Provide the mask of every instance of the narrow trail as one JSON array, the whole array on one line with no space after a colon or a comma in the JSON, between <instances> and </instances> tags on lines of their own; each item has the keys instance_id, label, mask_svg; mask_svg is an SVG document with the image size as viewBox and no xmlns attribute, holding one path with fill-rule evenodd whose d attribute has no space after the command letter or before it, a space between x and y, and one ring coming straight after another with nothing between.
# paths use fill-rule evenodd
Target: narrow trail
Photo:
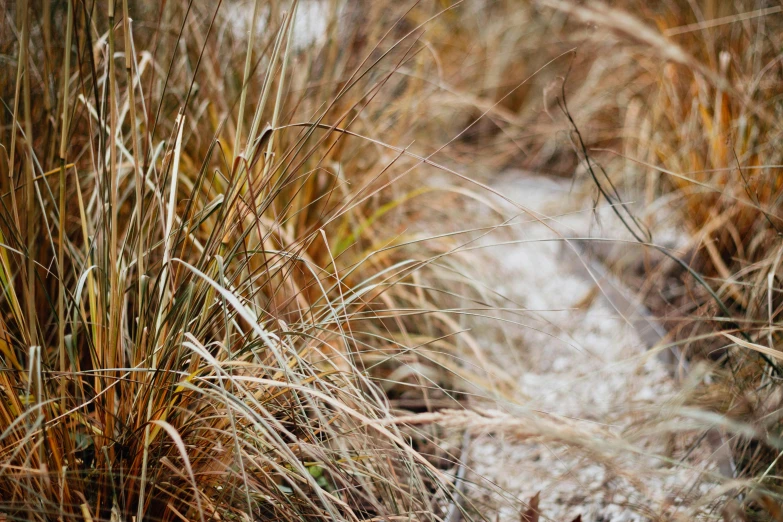
<instances>
[{"instance_id":1,"label":"narrow trail","mask_svg":"<svg viewBox=\"0 0 783 522\"><path fill-rule=\"evenodd\" d=\"M496 343L494 360L514 380L526 408L606 427L639 451L620 450L610 455L556 441L519 441L509 436L477 433L469 451L470 480L480 483L483 476L504 493L490 493L484 488L474 488L473 497L479 505L500 506L495 514L484 513L490 520L519 521L521 504L539 493L541 520L570 521L581 515L583 521L691 520L708 502L712 486L705 477L717 470L712 454L714 446L705 441L695 445L695 436L673 436L657 428L672 420L667 414L682 403L684 392L663 359L647 349L657 333L645 330L645 319L618 301L609 281L599 279L601 290L591 278L573 247L559 240L558 235L571 238L595 237L622 240L628 238L612 219L611 208L592 213L593 202L568 181L508 172L495 182L494 188L534 212L550 217L549 228L524 215L492 242L505 244L489 248L481 254L498 269L486 275L487 283L514 302L529 310L521 320L525 325L507 329L508 340ZM501 402L496 408L513 413L515 407ZM676 462L688 454L682 466L668 465L665 459Z\"/></svg>"}]
</instances>

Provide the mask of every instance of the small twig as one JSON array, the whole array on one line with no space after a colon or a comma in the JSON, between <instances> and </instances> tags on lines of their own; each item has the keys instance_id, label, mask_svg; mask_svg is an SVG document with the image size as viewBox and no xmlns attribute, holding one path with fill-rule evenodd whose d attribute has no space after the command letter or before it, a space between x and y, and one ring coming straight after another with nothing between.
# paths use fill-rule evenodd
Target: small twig
<instances>
[{"instance_id":1,"label":"small twig","mask_svg":"<svg viewBox=\"0 0 783 522\"><path fill-rule=\"evenodd\" d=\"M736 323L731 320L731 313L727 306L700 274L687 263L664 248L653 243L649 231L645 228L641 224L626 206L622 205L617 191L613 184L609 181L613 196L602 184L595 171L594 163L590 157L584 140L567 106L565 91L566 76L562 85L561 94L562 98L558 100L558 104L570 123L578 143L578 157L580 150L588 171L601 194L607 201L624 226L639 243L648 243L655 249L675 262L690 274L709 294L726 317L730 326L738 331L746 341L753 342L749 335ZM770 357L763 353L758 354L778 377L783 377L783 371ZM607 179L608 175L601 166L597 165ZM630 220L641 230L636 230L630 225ZM621 208L625 213L625 217L621 211Z\"/></svg>"}]
</instances>

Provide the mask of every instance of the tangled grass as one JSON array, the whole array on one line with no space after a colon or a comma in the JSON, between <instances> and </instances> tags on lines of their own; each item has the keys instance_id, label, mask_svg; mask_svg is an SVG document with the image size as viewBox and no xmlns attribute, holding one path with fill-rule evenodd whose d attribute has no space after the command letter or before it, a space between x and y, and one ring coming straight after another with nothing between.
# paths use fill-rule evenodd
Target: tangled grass
<instances>
[{"instance_id":1,"label":"tangled grass","mask_svg":"<svg viewBox=\"0 0 783 522\"><path fill-rule=\"evenodd\" d=\"M439 431L483 426L609 455L623 444L604 444L608 436L549 419L447 411L478 390L498 392L498 375L462 322L466 316L492 315L492 300L452 255L492 227L455 218L464 197L484 201L483 187L445 166L467 161L495 170L511 165L559 176L584 175L587 156L614 187L607 192L644 227L655 228L659 208L676 217L688 242L675 260L650 249L624 249L617 270L636 285L688 359L710 364L690 400L713 415L697 426L724 431L731 445L737 480L727 487L725 516L781 516L779 331L781 260L780 113L780 6L750 1L576 2L565 0L430 2L411 3L319 1L181 2L22 0L1 5L0 148L0 511L11 520L440 519L465 506L452 473L457 461ZM437 237L424 223L445 222Z\"/></svg>"},{"instance_id":2,"label":"tangled grass","mask_svg":"<svg viewBox=\"0 0 783 522\"><path fill-rule=\"evenodd\" d=\"M781 6L763 2L593 2L586 4L556 0L534 2L543 14L563 21L561 37L579 48L571 94L575 121L587 143L583 152L579 147L581 138L573 135L581 161L589 156L610 200L634 216L634 226L674 228L681 238L671 256L647 248L642 255L625 248L611 259L620 274L641 289L641 296L669 331L668 342L680 349L686 361L710 365L688 404L716 414L710 424L724 433L734 459L732 477L736 479L723 516L767 520L780 518L781 358L779 349L781 244L780 124L781 38Z\"/></svg>"},{"instance_id":3,"label":"tangled grass","mask_svg":"<svg viewBox=\"0 0 783 522\"><path fill-rule=\"evenodd\" d=\"M453 320L438 311L437 264L453 239L432 240L405 225L430 210L407 202L449 187L426 185L416 173L424 160L390 144L404 143L421 103L419 81L398 73L402 67L422 67L420 35L438 11L306 2L256 2L251 6L203 2L88 2L4 3L0 87L4 103L1 142L0 276L3 286L0 326L0 509L8 518L34 520L300 520L435 519L454 493L447 451L426 458L417 449L432 433L390 423L400 406L411 412L433 402L459 404L438 371L442 364L416 350L423 345L452 346ZM300 34L301 17L323 28L319 39Z\"/></svg>"},{"instance_id":4,"label":"tangled grass","mask_svg":"<svg viewBox=\"0 0 783 522\"><path fill-rule=\"evenodd\" d=\"M610 203L645 246L637 249L618 244L611 252L598 245L593 251L638 293L668 333L665 346L676 349L690 368L699 367L688 382L696 380L686 406L708 412L699 443L716 430L722 433L733 460L722 516L764 520L781 518L781 411L780 291L782 249L780 127L781 42L783 13L777 2L665 0L661 2L533 0L519 4L493 3L482 12L483 38L463 44L480 57L455 71L452 84L485 83L477 98L456 97L478 111L487 107L486 117L469 131L470 145L477 141L500 169L510 166L558 176L596 177L596 201ZM567 52L567 67L558 66L513 90L514 79ZM450 52L467 52L456 43ZM475 74L472 67L483 67L483 75Z\"/></svg>"}]
</instances>

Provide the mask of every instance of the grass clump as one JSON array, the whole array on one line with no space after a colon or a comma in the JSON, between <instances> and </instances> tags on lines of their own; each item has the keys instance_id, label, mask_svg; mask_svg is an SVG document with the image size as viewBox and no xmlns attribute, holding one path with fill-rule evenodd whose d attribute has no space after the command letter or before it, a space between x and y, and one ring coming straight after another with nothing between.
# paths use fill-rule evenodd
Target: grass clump
<instances>
[{"instance_id":1,"label":"grass clump","mask_svg":"<svg viewBox=\"0 0 783 522\"><path fill-rule=\"evenodd\" d=\"M415 82L394 72L418 59L421 26L400 11L327 2L255 2L251 5L189 2L53 2L4 4L1 49L6 64L0 82L3 103L0 157L0 278L2 282L0 333L0 509L7 517L31 520L179 520L432 519L452 493L449 477L412 447L409 431L388 420L396 414L386 396L407 397L424 382L417 371L392 374L402 364L433 365L417 356L414 347L443 336L452 323L422 318L434 305L429 290L435 246L410 251L396 246L423 239L404 230L409 202L434 189L405 182L419 161L390 146L405 135L395 124L416 110ZM325 19L322 38L302 43L298 18L304 11L313 24ZM431 399L449 401L435 375L428 383Z\"/></svg>"},{"instance_id":2,"label":"grass clump","mask_svg":"<svg viewBox=\"0 0 783 522\"><path fill-rule=\"evenodd\" d=\"M670 257L650 249L641 256L624 248L617 265L625 268L622 274L640 288L643 299L669 331L669 339L690 362L707 362L710 375L701 381L690 404L718 413L704 428L721 431L731 449L733 464L732 478L748 479L731 492L725 516L779 517L781 409L780 339L781 219L780 146L781 17L780 6L755 2L593 2L586 4L553 0L534 2L549 19L564 21L563 37L578 48L569 86L569 103L602 183L619 188L611 197L638 219L637 226L674 230L678 238L666 246ZM580 102L590 98L587 108Z\"/></svg>"}]
</instances>

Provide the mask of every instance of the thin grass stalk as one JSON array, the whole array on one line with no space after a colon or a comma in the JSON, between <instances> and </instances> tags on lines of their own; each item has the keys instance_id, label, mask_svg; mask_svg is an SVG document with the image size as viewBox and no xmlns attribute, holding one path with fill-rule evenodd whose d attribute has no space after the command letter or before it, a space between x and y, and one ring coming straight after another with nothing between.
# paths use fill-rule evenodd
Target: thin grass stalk
<instances>
[{"instance_id":1,"label":"thin grass stalk","mask_svg":"<svg viewBox=\"0 0 783 522\"><path fill-rule=\"evenodd\" d=\"M252 158L256 149L256 136L258 133L264 108L272 85L274 68L277 62L285 30L289 21L290 17L285 16L281 29L277 36L271 57L268 64L264 83L259 103L256 109L245 149L245 157L249 160ZM241 184L241 178L236 185L237 189ZM259 136L259 139L264 138L265 132ZM245 172L244 167L241 172Z\"/></svg>"},{"instance_id":2,"label":"thin grass stalk","mask_svg":"<svg viewBox=\"0 0 783 522\"><path fill-rule=\"evenodd\" d=\"M171 171L171 179L169 191L169 199L167 207L167 212L164 231L164 243L163 260L159 285L159 292L160 304L158 310L157 322L156 327L158 329L162 326L163 314L168 303L169 287L168 274L170 270L168 265L171 258L171 251L174 245L172 243L172 234L175 216L177 201L177 189L181 156L182 136L184 128L185 117L183 108L176 120L175 125L177 132ZM155 362L155 353L153 353L153 367Z\"/></svg>"},{"instance_id":3,"label":"thin grass stalk","mask_svg":"<svg viewBox=\"0 0 783 522\"><path fill-rule=\"evenodd\" d=\"M31 437L31 444L38 446L39 459L38 464L39 468L43 464L42 455L42 451L44 446L43 431L39 429L43 422L42 413L42 404L45 400L43 396L41 369L41 347L34 345L29 347L28 375L26 391L26 401L29 409L31 407L37 410L37 415L30 417L28 424L28 433L33 434L37 434L40 438L36 441L35 437ZM32 503L28 506L28 517L31 521L36 519L36 508ZM35 474L32 473L28 475L29 481L29 487L34 491L38 489L38 485L35 482ZM38 506L39 510L43 506Z\"/></svg>"},{"instance_id":4,"label":"thin grass stalk","mask_svg":"<svg viewBox=\"0 0 783 522\"><path fill-rule=\"evenodd\" d=\"M298 0L294 0L290 15L288 19L286 43L286 47L283 56L281 71L276 97L271 125L274 130L277 126L285 83L286 74L293 31L293 22L294 22L298 5ZM263 179L267 179L268 172L272 162L272 154L274 143L274 131L268 141L265 161L264 164L264 172Z\"/></svg>"},{"instance_id":5,"label":"thin grass stalk","mask_svg":"<svg viewBox=\"0 0 783 522\"><path fill-rule=\"evenodd\" d=\"M238 157L241 144L245 107L246 101L248 84L252 65L252 54L255 36L255 28L257 23L257 19L260 1L255 0L252 18L249 23L249 30L247 50L245 59L242 88L240 98L239 110L237 120L237 124L236 135L234 145L234 160Z\"/></svg>"},{"instance_id":6,"label":"thin grass stalk","mask_svg":"<svg viewBox=\"0 0 783 522\"><path fill-rule=\"evenodd\" d=\"M69 127L68 112L70 69L70 60L73 26L73 0L68 0L64 57L62 111L61 137L59 152L60 163L59 182L59 219L58 242L58 269L59 273L58 290L58 339L60 370L64 376L67 369L65 343L65 281L66 277L64 263L65 242L66 192L66 169ZM65 412L66 379L61 376L61 410Z\"/></svg>"},{"instance_id":7,"label":"thin grass stalk","mask_svg":"<svg viewBox=\"0 0 783 522\"><path fill-rule=\"evenodd\" d=\"M38 344L35 298L35 256L36 244L35 221L35 202L33 160L34 155L32 139L33 139L30 92L29 41L29 11L27 2L23 0L21 4L23 10L22 17L23 30L22 34L21 59L24 70L22 81L23 111L25 134L25 143L28 156L25 163L25 207L26 211L27 287L27 318L31 344Z\"/></svg>"},{"instance_id":8,"label":"thin grass stalk","mask_svg":"<svg viewBox=\"0 0 783 522\"><path fill-rule=\"evenodd\" d=\"M50 52L52 39L51 22L51 0L44 0L42 4L42 32L44 48L44 79L43 83L44 95L44 108L48 116L52 108L52 96L50 92L49 80L51 76Z\"/></svg>"},{"instance_id":9,"label":"thin grass stalk","mask_svg":"<svg viewBox=\"0 0 783 522\"><path fill-rule=\"evenodd\" d=\"M88 222L79 178L75 174L74 181L76 191L82 235L82 239L88 250L85 257L85 270L89 270L87 277L87 284L89 313L88 316L94 318L89 325L87 325L96 344L100 343L103 330L103 323L98 308L98 302L94 277L91 269L92 263L92 257L89 247L91 242L88 227ZM92 361L93 367L99 367L99 362L93 355ZM74 345L76 345L76 339L74 339Z\"/></svg>"},{"instance_id":10,"label":"thin grass stalk","mask_svg":"<svg viewBox=\"0 0 783 522\"><path fill-rule=\"evenodd\" d=\"M19 120L19 104L21 96L22 76L24 72L24 66L23 55L24 51L23 46L24 39L22 34L20 41L20 48L15 83L14 104L11 125L11 142L9 154L9 161L8 170L11 201L14 220L14 224L17 230L23 230L20 219L16 194L16 184L14 180L14 167L16 150L17 128ZM27 321L26 315L19 314L17 318L21 330L26 344L33 344L28 334L28 328L24 328ZM20 267L22 271L22 279L26 282L26 266L23 262ZM23 297L27 297L28 289L26 284L22 285L23 291ZM17 15L24 4L20 2L17 7Z\"/></svg>"},{"instance_id":11,"label":"thin grass stalk","mask_svg":"<svg viewBox=\"0 0 783 522\"><path fill-rule=\"evenodd\" d=\"M125 63L128 91L129 115L131 121L130 130L132 136L134 176L136 200L135 210L136 214L137 250L136 270L138 279L138 300L137 306L140 311L143 305L143 293L144 257L143 224L143 180L141 169L140 153L142 153L139 143L136 114L135 89L135 84L133 76L133 52L131 26L128 4L128 0L123 0L123 14L125 45Z\"/></svg>"},{"instance_id":12,"label":"thin grass stalk","mask_svg":"<svg viewBox=\"0 0 783 522\"><path fill-rule=\"evenodd\" d=\"M66 214L66 194L67 190L66 177L66 172L69 126L69 109L70 65L73 28L73 0L68 0L63 74L62 78L63 86L61 134L59 153L60 166L59 170L58 241L57 259L58 275L58 296L57 300L59 365L61 374L60 381L59 413L65 412L67 407L67 387L68 381L65 376L69 367L65 342L66 313L65 292L66 272L65 268ZM63 493L61 497L62 502L65 497L66 479L65 475L66 467L62 463L58 452L54 450L53 455L58 462L58 467L62 472L62 481ZM64 436L62 442L65 456L70 454L70 439Z\"/></svg>"},{"instance_id":13,"label":"thin grass stalk","mask_svg":"<svg viewBox=\"0 0 783 522\"><path fill-rule=\"evenodd\" d=\"M117 89L116 81L114 24L115 20L115 0L108 0L108 18L109 26L108 37L109 47L108 80L109 88L107 101L110 118L109 137L108 142L110 162L109 179L110 202L109 235L109 266L107 272L109 279L108 311L109 315L109 333L108 355L105 368L122 367L117 358L119 351L119 316L120 300L123 294L119 279L118 230L119 226L118 217L118 189L119 177L117 167L117 153L116 149L117 125L116 103ZM104 424L106 433L110 438L114 432L114 393L107 393L107 410ZM116 378L115 372L107 370L106 374L109 384ZM110 445L108 449L109 459L114 460L114 446Z\"/></svg>"}]
</instances>

